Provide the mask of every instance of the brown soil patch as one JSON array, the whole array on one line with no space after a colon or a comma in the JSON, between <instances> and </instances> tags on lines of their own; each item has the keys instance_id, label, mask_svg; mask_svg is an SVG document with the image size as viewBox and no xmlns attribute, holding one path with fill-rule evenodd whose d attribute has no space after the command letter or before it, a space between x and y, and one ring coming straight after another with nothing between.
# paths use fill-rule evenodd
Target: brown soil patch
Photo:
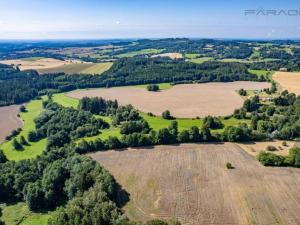
<instances>
[{"instance_id":1,"label":"brown soil patch","mask_svg":"<svg viewBox=\"0 0 300 225\"><path fill-rule=\"evenodd\" d=\"M18 59L14 60L10 60L0 61L0 63L10 65L17 66L21 69L19 70L26 70L31 69L36 70L45 69L54 68L66 65L73 64L81 64L82 62L78 60L69 60L65 61L51 58L42 58L44 59L34 60L33 61L27 60Z\"/></svg>"},{"instance_id":2,"label":"brown soil patch","mask_svg":"<svg viewBox=\"0 0 300 225\"><path fill-rule=\"evenodd\" d=\"M154 55L151 57L168 57L172 59L179 59L183 58L183 55L180 53L163 53L161 54Z\"/></svg>"},{"instance_id":3,"label":"brown soil patch","mask_svg":"<svg viewBox=\"0 0 300 225\"><path fill-rule=\"evenodd\" d=\"M0 143L2 143L9 134L14 130L18 128L22 127L23 124L20 118L16 116L18 115L20 106L18 105L14 105L10 106L0 107Z\"/></svg>"},{"instance_id":4,"label":"brown soil patch","mask_svg":"<svg viewBox=\"0 0 300 225\"><path fill-rule=\"evenodd\" d=\"M295 146L295 142L293 141L286 141L287 145L288 146L284 146L282 140L273 140L275 141L259 142L242 143L238 143L239 146L251 155L255 156L259 154L262 151L266 151L266 148L269 146L273 146L278 150L272 151L272 153L285 156L289 154L289 149Z\"/></svg>"},{"instance_id":5,"label":"brown soil patch","mask_svg":"<svg viewBox=\"0 0 300 225\"><path fill-rule=\"evenodd\" d=\"M177 218L185 225L213 224L218 225L237 225L260 224L269 225L274 224L295 225L300 223L300 194L299 190L300 180L300 170L295 168L274 168L264 167L252 157L235 144L228 143L224 144L186 144L178 146L158 146L153 149L134 149L119 151L98 152L90 155L101 163L114 175L117 180L130 195L130 202L124 207L127 214L133 220L147 220L155 218ZM225 168L225 162L231 162L235 169L229 170Z\"/></svg>"},{"instance_id":6,"label":"brown soil patch","mask_svg":"<svg viewBox=\"0 0 300 225\"><path fill-rule=\"evenodd\" d=\"M298 95L300 95L300 73L298 72L275 72L273 76L271 77L278 83L279 83L283 90L287 90Z\"/></svg>"},{"instance_id":7,"label":"brown soil patch","mask_svg":"<svg viewBox=\"0 0 300 225\"><path fill-rule=\"evenodd\" d=\"M194 118L198 116L203 117L208 115L217 116L224 116L232 114L235 109L242 107L244 100L235 91L241 88L249 90L260 90L264 88L270 87L270 83L258 82L244 82L219 83L192 84L176 85L170 89L158 92L150 92L144 89L135 87L127 87L103 89L99 89L85 90L72 92L66 95L71 97L80 98L87 96L92 97L100 96L106 99L117 100L122 104L131 104L142 112L151 112L157 115L161 115L164 110L169 110L173 116L180 118Z\"/></svg>"}]
</instances>

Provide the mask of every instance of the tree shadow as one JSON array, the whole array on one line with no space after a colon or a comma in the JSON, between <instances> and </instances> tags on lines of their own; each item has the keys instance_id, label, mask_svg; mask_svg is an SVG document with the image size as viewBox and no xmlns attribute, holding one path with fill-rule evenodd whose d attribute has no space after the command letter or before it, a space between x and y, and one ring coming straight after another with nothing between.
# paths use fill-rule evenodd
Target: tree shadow
<instances>
[{"instance_id":1,"label":"tree shadow","mask_svg":"<svg viewBox=\"0 0 300 225\"><path fill-rule=\"evenodd\" d=\"M117 206L121 208L125 206L130 200L130 194L118 183L117 182L116 199Z\"/></svg>"}]
</instances>

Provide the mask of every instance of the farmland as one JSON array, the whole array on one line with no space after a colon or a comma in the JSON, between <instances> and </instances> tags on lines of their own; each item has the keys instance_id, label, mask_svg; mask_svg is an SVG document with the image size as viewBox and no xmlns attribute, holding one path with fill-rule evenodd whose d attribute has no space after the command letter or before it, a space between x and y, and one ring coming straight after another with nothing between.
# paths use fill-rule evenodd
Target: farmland
<instances>
[{"instance_id":1,"label":"farmland","mask_svg":"<svg viewBox=\"0 0 300 225\"><path fill-rule=\"evenodd\" d=\"M56 73L63 72L67 74L88 74L97 75L101 74L106 71L111 67L113 63L109 62L105 63L89 63L73 64L69 64L53 68L43 69L38 70L38 72L42 74L47 73Z\"/></svg>"},{"instance_id":2,"label":"farmland","mask_svg":"<svg viewBox=\"0 0 300 225\"><path fill-rule=\"evenodd\" d=\"M300 95L300 73L298 72L276 72L275 74L274 72L273 78L276 82L280 84L280 85L283 90L287 90L298 95Z\"/></svg>"},{"instance_id":3,"label":"farmland","mask_svg":"<svg viewBox=\"0 0 300 225\"><path fill-rule=\"evenodd\" d=\"M76 98L81 98L85 96L92 97L100 96L106 99L117 100L122 104L131 104L139 110L143 112L150 112L156 115L161 115L162 112L166 110L170 110L173 116L180 118L188 118L203 117L208 115L219 116L226 116L232 114L234 109L242 107L243 100L235 91L241 88L249 90L260 90L269 87L269 83L257 82L232 82L230 83L215 83L197 84L175 85L173 88L156 93L150 92L140 88L128 87L104 89L83 90L69 93L68 96Z\"/></svg>"},{"instance_id":4,"label":"farmland","mask_svg":"<svg viewBox=\"0 0 300 225\"><path fill-rule=\"evenodd\" d=\"M242 143L238 143L239 146L243 149L249 154L255 156L256 156L262 151L268 151L268 147L272 147L272 153L279 155L287 156L289 153L289 149L295 145L295 142L293 141L289 141L271 140L273 141L256 142Z\"/></svg>"},{"instance_id":5,"label":"farmland","mask_svg":"<svg viewBox=\"0 0 300 225\"><path fill-rule=\"evenodd\" d=\"M124 208L128 216L135 220L144 220L156 218L177 218L185 225L214 224L280 224L291 225L298 224L300 220L299 213L300 208L299 204L300 198L298 188L300 184L300 171L292 168L273 168L263 167L253 158L235 144L224 143L226 144L186 144L178 146L159 146L152 148L133 149L121 151L98 152L89 155L102 164L115 176L117 180L130 194L130 201ZM226 162L231 162L235 169L229 170L224 166Z\"/></svg>"},{"instance_id":6,"label":"farmland","mask_svg":"<svg viewBox=\"0 0 300 225\"><path fill-rule=\"evenodd\" d=\"M112 66L113 62L93 63L83 62L79 60L64 60L66 61L51 58L31 57L32 58L27 58L12 60L0 61L0 63L10 65L18 66L21 70L25 70L32 69L37 70L40 74L51 73L58 73L63 72L67 74L100 74L106 71Z\"/></svg>"},{"instance_id":7,"label":"farmland","mask_svg":"<svg viewBox=\"0 0 300 225\"><path fill-rule=\"evenodd\" d=\"M81 64L82 62L75 60L71 60L65 61L52 58L47 58L35 57L31 57L33 58L18 59L14 60L10 60L0 61L0 63L4 64L17 66L22 70L35 69L33 70L47 69L59 67L64 65L75 64Z\"/></svg>"},{"instance_id":8,"label":"farmland","mask_svg":"<svg viewBox=\"0 0 300 225\"><path fill-rule=\"evenodd\" d=\"M12 131L18 128L22 127L23 124L19 117L16 115L18 115L20 106L16 105L11 105L13 106L0 107L0 122L1 126L0 133L0 143L4 141L6 136L10 134L11 132Z\"/></svg>"}]
</instances>

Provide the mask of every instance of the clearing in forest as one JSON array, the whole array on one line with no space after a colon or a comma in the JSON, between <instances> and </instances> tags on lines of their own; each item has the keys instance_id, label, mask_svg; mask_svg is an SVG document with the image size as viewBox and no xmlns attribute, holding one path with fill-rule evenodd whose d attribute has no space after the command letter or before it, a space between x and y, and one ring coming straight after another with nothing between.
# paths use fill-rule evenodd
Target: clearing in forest
<instances>
[{"instance_id":1,"label":"clearing in forest","mask_svg":"<svg viewBox=\"0 0 300 225\"><path fill-rule=\"evenodd\" d=\"M131 219L144 221L155 218L177 218L185 225L213 224L217 225L230 224L246 225L251 224L274 224L295 225L300 223L300 197L299 193L300 177L300 170L296 168L275 168L265 167L235 144L231 143L219 144L186 144L170 146L159 146L146 148L100 152L89 154L111 172L118 182L129 194L130 201L124 207L127 214ZM225 162L230 162L235 169L226 169Z\"/></svg>"},{"instance_id":2,"label":"clearing in forest","mask_svg":"<svg viewBox=\"0 0 300 225\"><path fill-rule=\"evenodd\" d=\"M170 110L172 115L178 118L189 118L202 117L210 115L215 116L226 116L232 114L235 109L242 107L244 100L235 91L243 88L247 90L261 90L270 87L270 84L265 82L254 82L238 81L240 82L216 83L190 84L176 85L169 89L157 92L150 92L142 88L132 87L108 88L75 91L67 94L69 97L80 98L87 96L88 97L95 97L97 96L113 100L117 99L119 103L123 105L127 104L131 104L139 110L143 112L151 112L156 115L161 115L163 111Z\"/></svg>"}]
</instances>

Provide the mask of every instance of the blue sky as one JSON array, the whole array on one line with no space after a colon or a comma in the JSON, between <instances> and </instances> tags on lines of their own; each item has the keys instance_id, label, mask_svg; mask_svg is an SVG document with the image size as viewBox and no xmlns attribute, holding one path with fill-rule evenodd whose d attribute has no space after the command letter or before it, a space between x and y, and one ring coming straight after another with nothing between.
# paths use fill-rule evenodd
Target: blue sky
<instances>
[{"instance_id":1,"label":"blue sky","mask_svg":"<svg viewBox=\"0 0 300 225\"><path fill-rule=\"evenodd\" d=\"M300 38L300 0L275 0L277 1L261 0L243 0L226 0L129 0L109 0L105 1L99 0L0 0L0 39L96 39L119 38L150 38L173 37L232 38L266 38L271 39ZM277 16L271 15L267 16L245 15L246 9L281 10L299 10L299 16L287 16L283 15Z\"/></svg>"}]
</instances>

